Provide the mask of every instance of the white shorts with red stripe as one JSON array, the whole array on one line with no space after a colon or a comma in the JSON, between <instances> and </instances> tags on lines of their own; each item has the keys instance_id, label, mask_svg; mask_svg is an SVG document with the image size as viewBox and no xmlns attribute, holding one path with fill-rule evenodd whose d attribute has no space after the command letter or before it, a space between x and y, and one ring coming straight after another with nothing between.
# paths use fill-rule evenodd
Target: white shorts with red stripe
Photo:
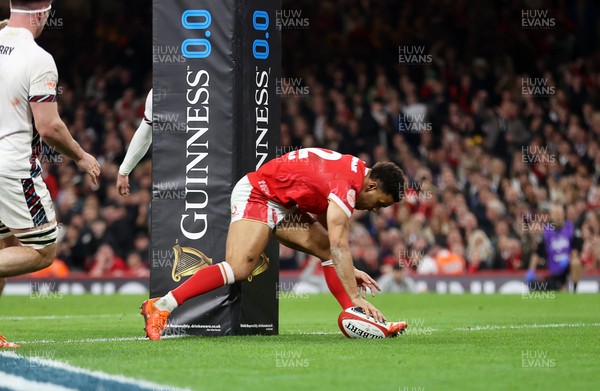
<instances>
[{"instance_id":1,"label":"white shorts with red stripe","mask_svg":"<svg viewBox=\"0 0 600 391\"><path fill-rule=\"evenodd\" d=\"M290 208L286 208L279 204L270 200L261 192L252 186L247 176L243 176L238 182L234 188L231 197L231 223L241 220L252 220L261 222L268 225L272 229L288 215L298 208L296 207Z\"/></svg>"}]
</instances>

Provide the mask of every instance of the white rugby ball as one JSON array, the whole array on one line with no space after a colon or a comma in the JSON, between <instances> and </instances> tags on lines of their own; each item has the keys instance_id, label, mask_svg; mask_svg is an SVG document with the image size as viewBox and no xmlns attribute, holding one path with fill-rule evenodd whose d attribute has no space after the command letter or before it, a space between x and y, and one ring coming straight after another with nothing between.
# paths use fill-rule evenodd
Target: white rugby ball
<instances>
[{"instance_id":1,"label":"white rugby ball","mask_svg":"<svg viewBox=\"0 0 600 391\"><path fill-rule=\"evenodd\" d=\"M345 336L349 338L376 339L382 339L388 337L389 331L386 322L378 322L371 316L367 316L360 307L350 307L341 312L338 318L338 325Z\"/></svg>"}]
</instances>

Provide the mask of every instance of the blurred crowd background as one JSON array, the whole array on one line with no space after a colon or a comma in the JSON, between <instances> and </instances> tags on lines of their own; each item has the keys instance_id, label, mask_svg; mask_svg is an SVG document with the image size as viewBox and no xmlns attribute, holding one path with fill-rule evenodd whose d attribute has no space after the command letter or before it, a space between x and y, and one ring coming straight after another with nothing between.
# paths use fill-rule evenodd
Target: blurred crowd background
<instances>
[{"instance_id":1,"label":"blurred crowd background","mask_svg":"<svg viewBox=\"0 0 600 391\"><path fill-rule=\"evenodd\" d=\"M302 18L302 23L283 23L283 87L296 84L303 88L282 89L281 147L292 149L317 146L356 155L371 165L378 161L394 161L404 169L409 179L404 202L374 214L355 213L351 229L351 249L356 265L376 278L415 273L459 274L489 269L523 271L538 246L544 225L555 224L548 215L551 205L564 205L566 219L575 223L579 255L586 271L600 271L600 96L599 5L594 1L421 1L330 0L324 1L283 1L284 9L300 11L281 18ZM62 0L53 17L63 19L62 27L47 30L38 43L55 56L60 75L59 111L76 139L102 163L101 187L96 191L69 160L47 154L42 159L45 179L55 200L61 227L59 258L70 271L83 271L96 275L148 275L148 209L151 199L151 161L146 157L130 176L132 194L128 199L118 196L115 186L117 171L142 116L145 97L152 84L151 6L143 1L114 2ZM298 269L315 264L307 256L281 247L281 269ZM548 11L537 19L554 20L553 27L524 26L522 10L535 8ZM398 54L422 53L413 63L403 62ZM0 15L9 15L5 6Z\"/></svg>"},{"instance_id":2,"label":"blurred crowd background","mask_svg":"<svg viewBox=\"0 0 600 391\"><path fill-rule=\"evenodd\" d=\"M450 1L394 2L340 0L319 2L294 1L285 6L302 12L283 14L283 19L308 18L301 27L283 27L284 85L299 85L307 88L284 89L281 141L290 148L319 146L359 156L370 164L380 161L397 162L409 176L406 201L375 214L356 213L351 230L351 250L357 266L376 278L397 268L399 273L433 273L456 274L490 269L523 272L539 246L544 226L559 229L563 222L553 220L548 211L554 203L565 207L565 217L576 225L574 244L586 271L600 270L600 94L599 7L594 1L504 1L496 2ZM282 267L296 268L306 262L304 255L282 248ZM298 24L285 21L281 26ZM411 60L410 54L422 55Z\"/></svg>"}]
</instances>

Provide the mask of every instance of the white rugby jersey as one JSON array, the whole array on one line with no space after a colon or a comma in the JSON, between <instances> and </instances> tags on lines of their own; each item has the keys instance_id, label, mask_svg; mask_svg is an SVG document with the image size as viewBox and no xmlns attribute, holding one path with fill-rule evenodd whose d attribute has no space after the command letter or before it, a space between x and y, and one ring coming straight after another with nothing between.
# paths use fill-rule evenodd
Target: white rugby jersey
<instances>
[{"instance_id":1,"label":"white rugby jersey","mask_svg":"<svg viewBox=\"0 0 600 391\"><path fill-rule=\"evenodd\" d=\"M30 102L55 102L57 93L58 73L53 57L36 43L31 32L26 29L6 27L0 31L0 175L5 177L22 179L39 175L42 169L36 156L41 149L41 142L39 134L34 129Z\"/></svg>"},{"instance_id":2,"label":"white rugby jersey","mask_svg":"<svg viewBox=\"0 0 600 391\"><path fill-rule=\"evenodd\" d=\"M152 88L146 97L144 118L132 138L125 157L124 160L119 169L119 174L126 176L132 171L146 153L152 141Z\"/></svg>"}]
</instances>

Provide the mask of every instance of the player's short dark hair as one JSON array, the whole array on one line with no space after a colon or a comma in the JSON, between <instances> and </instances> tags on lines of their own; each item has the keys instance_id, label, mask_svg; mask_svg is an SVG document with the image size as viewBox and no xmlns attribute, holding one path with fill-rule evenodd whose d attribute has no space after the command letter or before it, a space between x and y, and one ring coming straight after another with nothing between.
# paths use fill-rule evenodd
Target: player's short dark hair
<instances>
[{"instance_id":1,"label":"player's short dark hair","mask_svg":"<svg viewBox=\"0 0 600 391\"><path fill-rule=\"evenodd\" d=\"M395 202L399 202L403 193L401 190L405 188L406 184L406 178L402 169L392 162L378 162L372 167L370 174L370 179L378 181L379 184L382 191L387 194L392 195Z\"/></svg>"},{"instance_id":2,"label":"player's short dark hair","mask_svg":"<svg viewBox=\"0 0 600 391\"><path fill-rule=\"evenodd\" d=\"M53 2L50 0L11 0L12 5L20 8L33 9L34 6L41 3Z\"/></svg>"}]
</instances>

